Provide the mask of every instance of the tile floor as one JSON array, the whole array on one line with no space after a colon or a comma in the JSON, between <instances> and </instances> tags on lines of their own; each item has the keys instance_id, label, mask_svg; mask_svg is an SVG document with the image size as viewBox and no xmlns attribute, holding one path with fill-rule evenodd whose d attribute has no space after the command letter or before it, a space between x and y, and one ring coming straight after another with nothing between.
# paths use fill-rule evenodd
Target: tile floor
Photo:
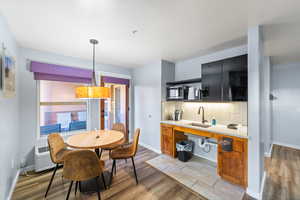
<instances>
[{"instance_id":1,"label":"tile floor","mask_svg":"<svg viewBox=\"0 0 300 200\"><path fill-rule=\"evenodd\" d=\"M207 160L194 156L191 160L185 163L178 160L165 155L161 155L157 157L146 162L147 163L171 177L192 190L198 193L202 196L210 200L242 200L244 195L244 189L237 186L229 183L223 180L217 175L217 171L216 164Z\"/></svg>"}]
</instances>

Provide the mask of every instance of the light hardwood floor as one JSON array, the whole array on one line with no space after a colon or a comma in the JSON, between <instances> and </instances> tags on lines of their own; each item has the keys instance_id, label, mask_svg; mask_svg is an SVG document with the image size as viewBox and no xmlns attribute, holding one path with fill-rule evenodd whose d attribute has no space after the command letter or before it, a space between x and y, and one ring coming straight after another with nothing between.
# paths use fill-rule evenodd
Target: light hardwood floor
<instances>
[{"instance_id":1,"label":"light hardwood floor","mask_svg":"<svg viewBox=\"0 0 300 200\"><path fill-rule=\"evenodd\" d=\"M267 163L266 171L267 169L265 185L263 195L263 200L300 200L300 150L290 148L277 145L274 145L272 155L270 159Z\"/></svg>"},{"instance_id":2,"label":"light hardwood floor","mask_svg":"<svg viewBox=\"0 0 300 200\"><path fill-rule=\"evenodd\" d=\"M153 168L145 162L157 156L158 154L140 146L135 160L139 180L139 184L136 186L134 176L132 169L131 162L119 161L117 164L117 174L113 181L111 188L101 193L102 199L106 199L135 200L133 199L152 200L205 200L205 198L194 193L176 181ZM32 173L29 177L21 176L18 182L13 195L13 200L38 200L43 199L46 189L48 183L52 174L52 171L41 173ZM47 198L49 200L61 200L66 198L69 183L70 182L61 178L62 169L58 170ZM75 198L74 194L74 186L69 199L75 199L92 200L97 199L96 194L90 195L85 195L78 193ZM109 170L111 167L111 161L107 161L108 159L107 153L104 153L103 158L106 162L106 166ZM251 198L245 196L244 200L250 200Z\"/></svg>"}]
</instances>

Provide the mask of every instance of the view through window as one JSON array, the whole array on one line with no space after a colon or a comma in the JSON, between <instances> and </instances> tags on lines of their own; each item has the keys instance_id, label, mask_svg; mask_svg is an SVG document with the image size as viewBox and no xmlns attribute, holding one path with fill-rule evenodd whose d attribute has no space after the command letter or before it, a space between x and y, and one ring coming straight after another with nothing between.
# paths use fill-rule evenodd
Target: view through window
<instances>
[{"instance_id":1,"label":"view through window","mask_svg":"<svg viewBox=\"0 0 300 200\"><path fill-rule=\"evenodd\" d=\"M85 100L77 99L75 96L75 88L83 84L66 82L40 80L40 107L39 105L40 112L40 136L44 136L54 132L58 132L60 133L73 131L86 129L87 125L87 101Z\"/></svg>"}]
</instances>

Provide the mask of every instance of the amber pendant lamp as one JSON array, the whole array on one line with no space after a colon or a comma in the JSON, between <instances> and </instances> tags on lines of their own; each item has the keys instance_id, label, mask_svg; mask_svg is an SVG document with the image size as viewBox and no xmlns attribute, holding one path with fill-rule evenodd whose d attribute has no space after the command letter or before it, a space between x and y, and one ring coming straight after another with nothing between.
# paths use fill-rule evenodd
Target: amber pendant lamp
<instances>
[{"instance_id":1,"label":"amber pendant lamp","mask_svg":"<svg viewBox=\"0 0 300 200\"><path fill-rule=\"evenodd\" d=\"M110 88L105 87L97 86L96 80L95 67L95 45L98 44L98 41L94 39L91 39L90 42L93 46L93 71L92 82L90 86L81 86L76 88L75 94L76 98L87 99L105 99L110 98Z\"/></svg>"}]
</instances>

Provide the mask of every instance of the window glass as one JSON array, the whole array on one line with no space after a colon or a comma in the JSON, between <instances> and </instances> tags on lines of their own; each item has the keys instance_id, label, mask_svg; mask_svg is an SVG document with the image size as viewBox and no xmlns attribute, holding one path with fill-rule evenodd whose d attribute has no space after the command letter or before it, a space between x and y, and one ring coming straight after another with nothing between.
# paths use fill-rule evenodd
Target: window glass
<instances>
[{"instance_id":1,"label":"window glass","mask_svg":"<svg viewBox=\"0 0 300 200\"><path fill-rule=\"evenodd\" d=\"M40 107L39 105L40 113L40 135L44 136L54 132L58 132L59 133L80 130L85 130L87 125L87 104L86 100L77 99L75 96L75 88L83 84L71 83L67 82L47 81L42 80L40 83Z\"/></svg>"}]
</instances>

